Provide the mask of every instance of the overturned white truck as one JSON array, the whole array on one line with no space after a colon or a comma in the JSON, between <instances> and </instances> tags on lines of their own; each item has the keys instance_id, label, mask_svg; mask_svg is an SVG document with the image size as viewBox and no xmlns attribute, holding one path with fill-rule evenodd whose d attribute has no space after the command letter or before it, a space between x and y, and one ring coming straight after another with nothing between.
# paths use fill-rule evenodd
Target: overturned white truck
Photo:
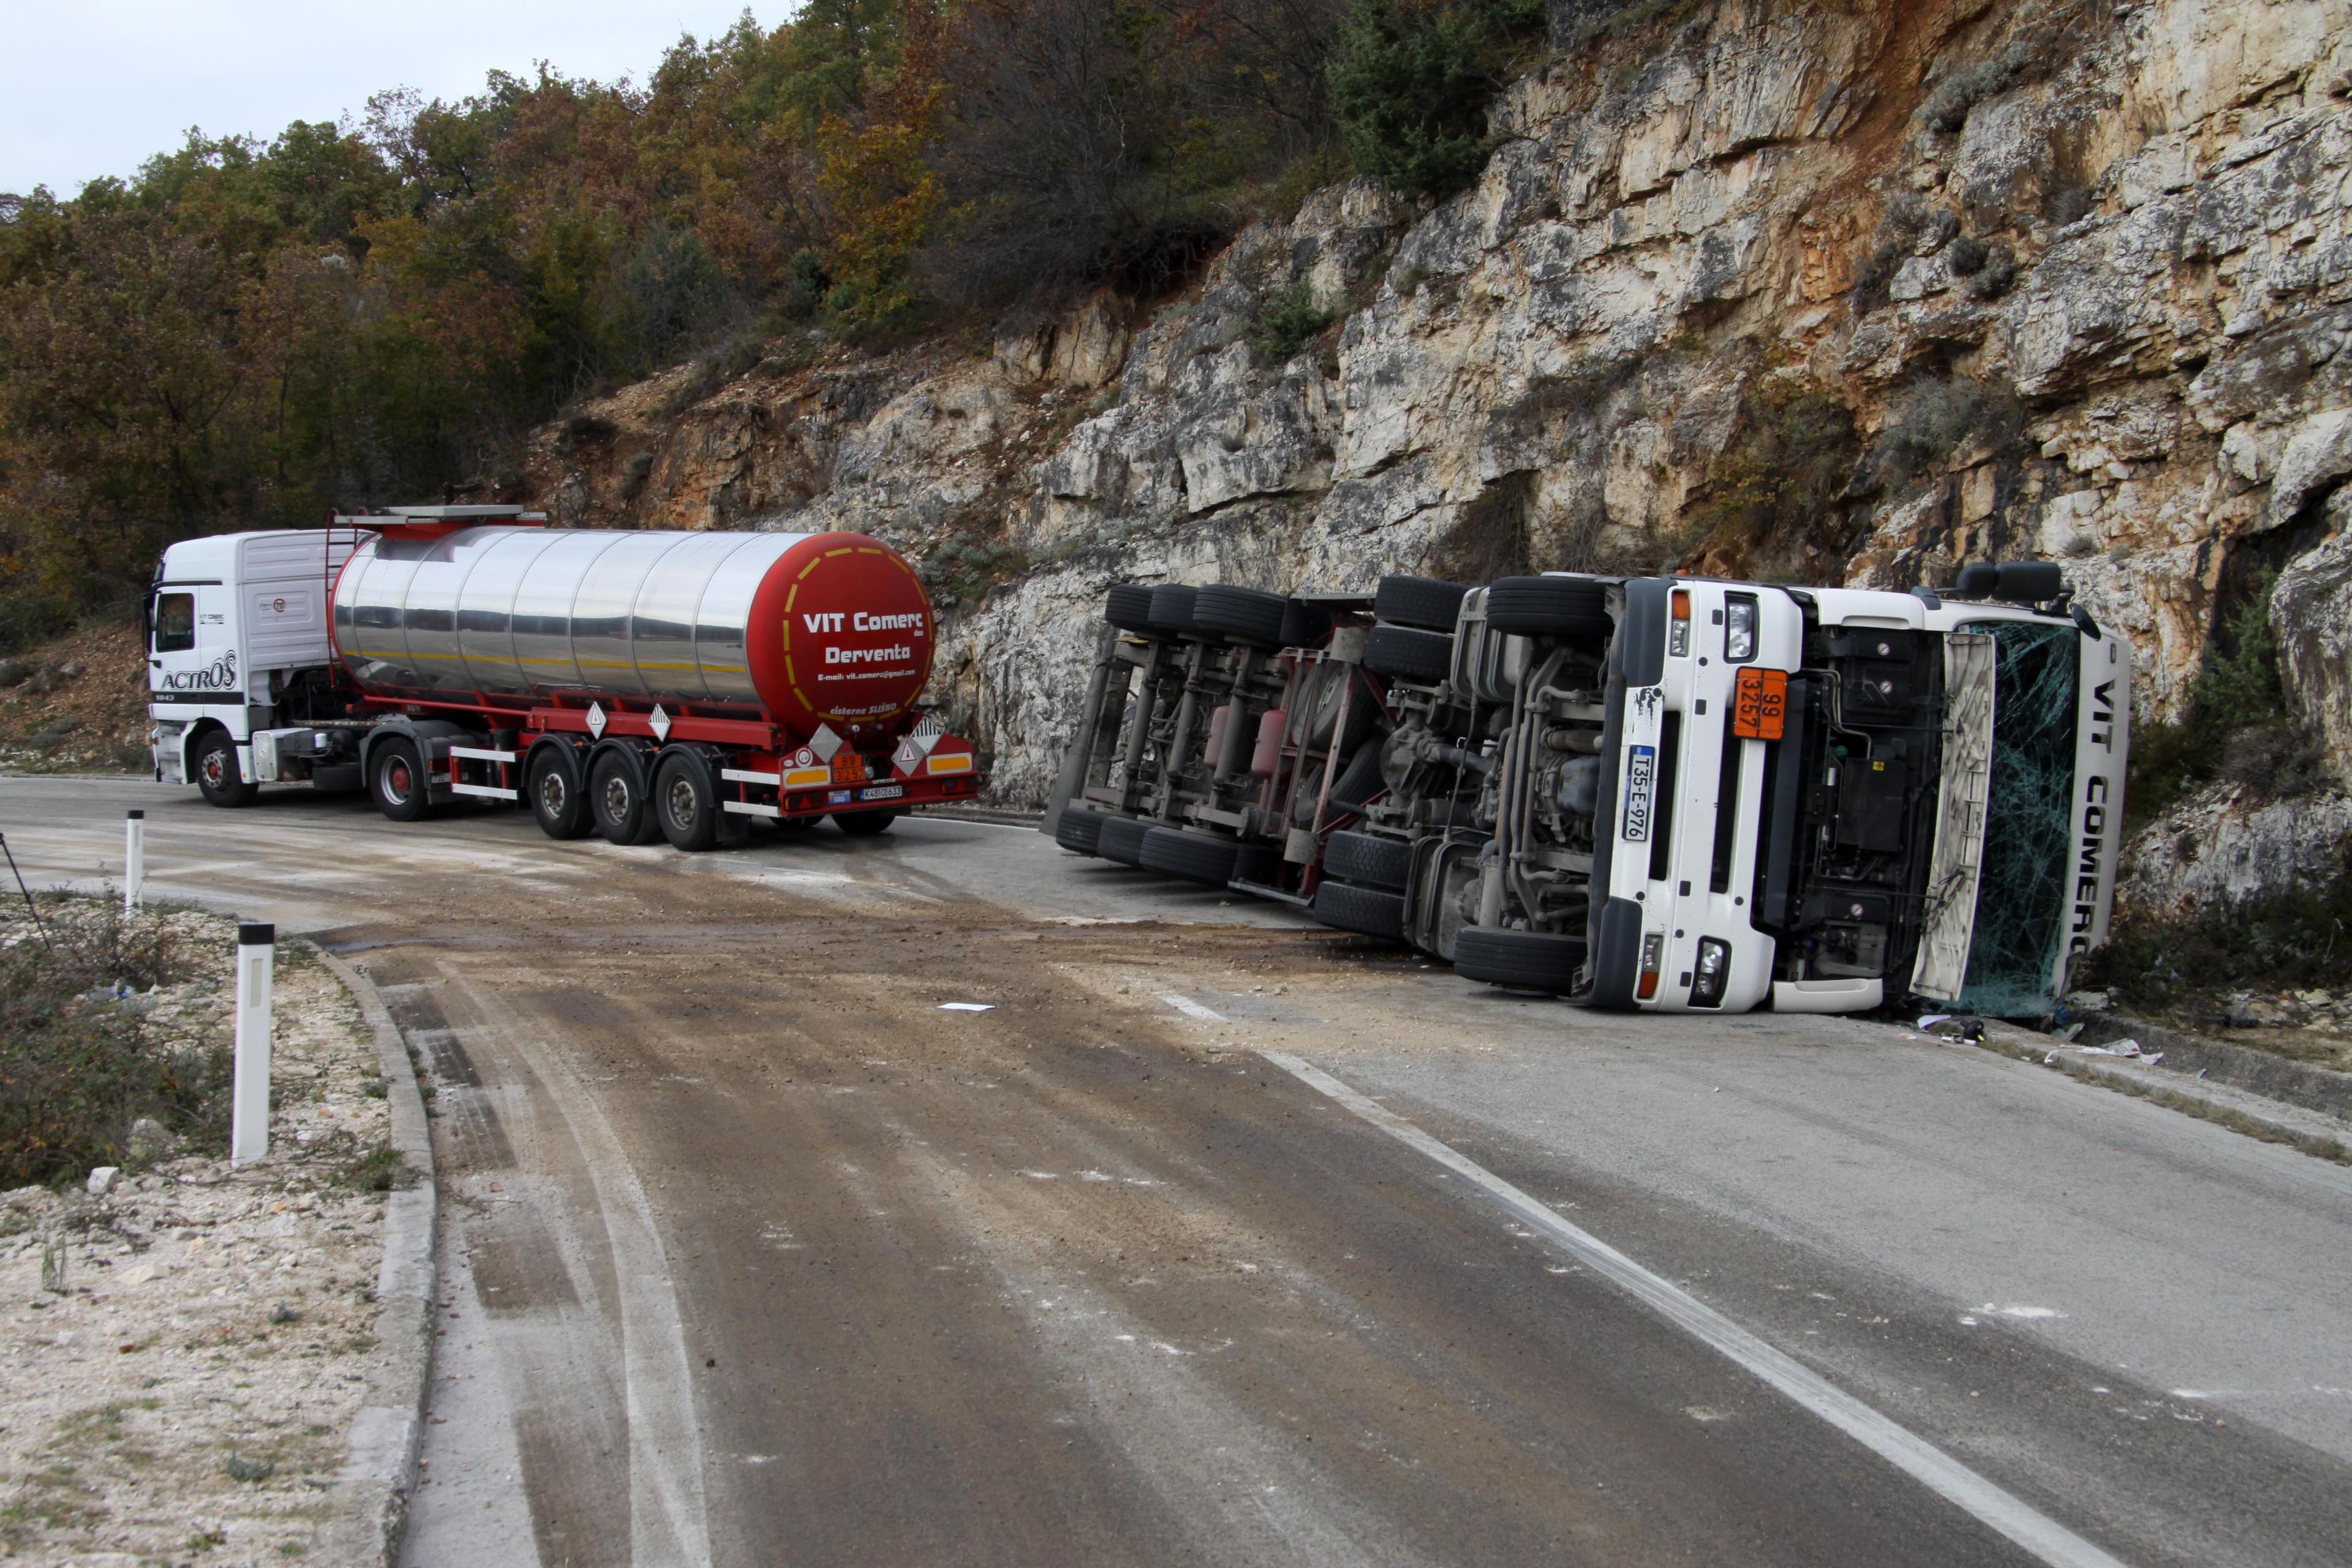
<instances>
[{"instance_id":1,"label":"overturned white truck","mask_svg":"<svg viewBox=\"0 0 2352 1568\"><path fill-rule=\"evenodd\" d=\"M2054 565L1970 565L1950 589L1903 593L1569 574L1508 578L1479 589L1392 577L1372 595L1290 601L1238 588L1114 590L1113 621L1050 827L1065 847L1305 904L1328 925L1412 942L1472 978L1628 1008L1857 1012L1909 997L2014 1016L2051 1011L2077 957L2105 938L2113 898L2129 710L2130 648L2071 605Z\"/></svg>"}]
</instances>

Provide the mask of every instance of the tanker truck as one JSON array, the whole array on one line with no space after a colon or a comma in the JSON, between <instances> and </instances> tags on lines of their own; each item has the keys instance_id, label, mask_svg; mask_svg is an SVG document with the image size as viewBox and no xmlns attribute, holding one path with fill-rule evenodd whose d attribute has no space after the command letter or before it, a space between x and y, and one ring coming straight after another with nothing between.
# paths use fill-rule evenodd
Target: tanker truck
<instances>
[{"instance_id":1,"label":"tanker truck","mask_svg":"<svg viewBox=\"0 0 2352 1568\"><path fill-rule=\"evenodd\" d=\"M369 794L385 817L413 822L455 802L527 805L546 834L698 850L743 843L754 821L808 825L828 817L848 834L880 833L906 808L972 797L983 782L973 748L918 706L935 655L936 626L927 594L907 562L862 534L563 530L516 507L439 506L335 518L328 528L230 533L174 543L160 561L146 611L154 773L160 782L193 783L215 806L245 806L266 784Z\"/></svg>"}]
</instances>

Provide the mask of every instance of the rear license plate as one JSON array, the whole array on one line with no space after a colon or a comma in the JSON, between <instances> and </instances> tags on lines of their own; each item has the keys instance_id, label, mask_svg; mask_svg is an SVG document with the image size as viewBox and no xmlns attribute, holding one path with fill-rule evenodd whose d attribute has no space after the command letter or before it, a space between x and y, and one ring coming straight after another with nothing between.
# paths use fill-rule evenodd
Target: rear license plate
<instances>
[{"instance_id":1,"label":"rear license plate","mask_svg":"<svg viewBox=\"0 0 2352 1568\"><path fill-rule=\"evenodd\" d=\"M875 801L899 798L905 795L904 785L891 784L862 789L856 793L860 801Z\"/></svg>"},{"instance_id":2,"label":"rear license plate","mask_svg":"<svg viewBox=\"0 0 2352 1568\"><path fill-rule=\"evenodd\" d=\"M1748 668L1739 672L1736 683L1732 733L1738 738L1777 741L1784 736L1787 704L1788 675L1786 671Z\"/></svg>"},{"instance_id":3,"label":"rear license plate","mask_svg":"<svg viewBox=\"0 0 2352 1568\"><path fill-rule=\"evenodd\" d=\"M1655 766L1655 748L1647 744L1630 747L1627 764L1622 837L1628 842L1646 842L1650 837Z\"/></svg>"}]
</instances>

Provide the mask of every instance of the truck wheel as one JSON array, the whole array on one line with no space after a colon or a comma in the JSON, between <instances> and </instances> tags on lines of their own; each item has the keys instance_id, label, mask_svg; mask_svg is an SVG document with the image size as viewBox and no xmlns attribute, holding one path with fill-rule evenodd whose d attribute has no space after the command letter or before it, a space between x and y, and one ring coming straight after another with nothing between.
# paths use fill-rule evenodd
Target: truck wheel
<instances>
[{"instance_id":1,"label":"truck wheel","mask_svg":"<svg viewBox=\"0 0 2352 1568\"><path fill-rule=\"evenodd\" d=\"M1150 585L1132 584L1117 584L1107 591L1104 618L1109 625L1122 630L1141 633L1151 631L1150 612L1152 589Z\"/></svg>"},{"instance_id":2,"label":"truck wheel","mask_svg":"<svg viewBox=\"0 0 2352 1568\"><path fill-rule=\"evenodd\" d=\"M1054 837L1058 846L1072 852L1088 856L1096 855L1105 817L1090 810L1074 805L1066 805L1057 823Z\"/></svg>"},{"instance_id":3,"label":"truck wheel","mask_svg":"<svg viewBox=\"0 0 2352 1568\"><path fill-rule=\"evenodd\" d=\"M1139 864L1143 840L1152 826L1148 822L1129 817L1106 816L1098 831L1097 852L1102 858L1132 867Z\"/></svg>"},{"instance_id":4,"label":"truck wheel","mask_svg":"<svg viewBox=\"0 0 2352 1568\"><path fill-rule=\"evenodd\" d=\"M1443 682L1451 672L1454 637L1449 634L1378 624L1370 629L1364 658L1365 667L1376 672L1426 682Z\"/></svg>"},{"instance_id":5,"label":"truck wheel","mask_svg":"<svg viewBox=\"0 0 2352 1568\"><path fill-rule=\"evenodd\" d=\"M674 753L663 759L655 772L652 801L660 833L673 847L688 853L711 849L718 842L719 808L707 771L688 755Z\"/></svg>"},{"instance_id":6,"label":"truck wheel","mask_svg":"<svg viewBox=\"0 0 2352 1568\"><path fill-rule=\"evenodd\" d=\"M424 818L431 810L426 775L415 743L405 739L393 739L379 744L369 762L370 790L378 810L389 820L411 823Z\"/></svg>"},{"instance_id":7,"label":"truck wheel","mask_svg":"<svg viewBox=\"0 0 2352 1568\"><path fill-rule=\"evenodd\" d=\"M1451 634L1455 628L1462 600L1469 589L1458 584L1411 575L1391 575L1381 578L1376 590L1374 608L1375 617L1381 622Z\"/></svg>"},{"instance_id":8,"label":"truck wheel","mask_svg":"<svg viewBox=\"0 0 2352 1568\"><path fill-rule=\"evenodd\" d=\"M1289 601L1282 595L1229 584L1215 584L1201 588L1195 597L1192 616L1195 625L1202 630L1255 643L1277 646L1281 645Z\"/></svg>"},{"instance_id":9,"label":"truck wheel","mask_svg":"<svg viewBox=\"0 0 2352 1568\"><path fill-rule=\"evenodd\" d=\"M1326 877L1400 891L1407 886L1412 860L1412 846L1402 841L1356 832L1333 832L1325 847L1322 864Z\"/></svg>"},{"instance_id":10,"label":"truck wheel","mask_svg":"<svg viewBox=\"0 0 2352 1568\"><path fill-rule=\"evenodd\" d=\"M216 806L234 808L251 805L257 794L257 785L243 778L237 762L234 741L225 730L212 730L199 741L194 760L195 777L205 800Z\"/></svg>"},{"instance_id":11,"label":"truck wheel","mask_svg":"<svg viewBox=\"0 0 2352 1568\"><path fill-rule=\"evenodd\" d=\"M870 837L881 834L888 828L899 813L889 809L833 813L832 818L838 828L845 834L855 837Z\"/></svg>"},{"instance_id":12,"label":"truck wheel","mask_svg":"<svg viewBox=\"0 0 2352 1568\"><path fill-rule=\"evenodd\" d=\"M1586 956L1587 945L1582 937L1547 932L1465 925L1456 935L1455 971L1466 978L1511 988L1559 994L1572 991Z\"/></svg>"},{"instance_id":13,"label":"truck wheel","mask_svg":"<svg viewBox=\"0 0 2352 1568\"><path fill-rule=\"evenodd\" d=\"M1138 861L1142 868L1221 887L1231 881L1240 847L1233 839L1165 826L1152 827L1144 837Z\"/></svg>"},{"instance_id":14,"label":"truck wheel","mask_svg":"<svg viewBox=\"0 0 2352 1568\"><path fill-rule=\"evenodd\" d=\"M616 846L649 844L661 831L646 800L638 772L624 758L609 751L592 766L589 783L590 805L597 831Z\"/></svg>"},{"instance_id":15,"label":"truck wheel","mask_svg":"<svg viewBox=\"0 0 2352 1568\"><path fill-rule=\"evenodd\" d=\"M528 795L538 824L550 837L561 840L580 838L593 830L593 825L575 762L551 745L542 747L530 762L528 777Z\"/></svg>"},{"instance_id":16,"label":"truck wheel","mask_svg":"<svg viewBox=\"0 0 2352 1568\"><path fill-rule=\"evenodd\" d=\"M1336 880L1319 883L1310 911L1318 922L1333 928L1391 940L1402 940L1406 900L1402 894L1354 887Z\"/></svg>"},{"instance_id":17,"label":"truck wheel","mask_svg":"<svg viewBox=\"0 0 2352 1568\"><path fill-rule=\"evenodd\" d=\"M1502 578L1490 586L1486 607L1488 626L1497 631L1583 642L1607 642L1615 626L1607 611L1608 584L1591 577L1526 576Z\"/></svg>"}]
</instances>

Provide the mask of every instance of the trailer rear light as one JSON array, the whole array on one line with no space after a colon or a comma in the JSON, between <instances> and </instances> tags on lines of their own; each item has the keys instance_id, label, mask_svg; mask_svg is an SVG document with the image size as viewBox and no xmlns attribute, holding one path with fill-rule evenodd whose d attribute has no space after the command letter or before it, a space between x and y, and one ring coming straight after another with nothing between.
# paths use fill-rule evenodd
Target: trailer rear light
<instances>
[{"instance_id":1,"label":"trailer rear light","mask_svg":"<svg viewBox=\"0 0 2352 1568\"><path fill-rule=\"evenodd\" d=\"M1647 1001L1655 997L1659 985L1664 938L1661 932L1652 932L1644 936L1636 994L1638 999Z\"/></svg>"},{"instance_id":2,"label":"trailer rear light","mask_svg":"<svg viewBox=\"0 0 2352 1568\"><path fill-rule=\"evenodd\" d=\"M1671 615L1669 653L1672 657L1686 657L1690 651L1691 638L1691 603L1688 590L1676 589L1671 595Z\"/></svg>"},{"instance_id":3,"label":"trailer rear light","mask_svg":"<svg viewBox=\"0 0 2352 1568\"><path fill-rule=\"evenodd\" d=\"M1785 732L1788 695L1788 675L1786 671L1749 668L1739 671L1736 680L1732 733L1737 738L1779 742Z\"/></svg>"},{"instance_id":4,"label":"trailer rear light","mask_svg":"<svg viewBox=\"0 0 2352 1568\"><path fill-rule=\"evenodd\" d=\"M1754 658L1757 653L1759 603L1753 595L1731 595L1727 597L1725 657L1727 662L1743 663Z\"/></svg>"},{"instance_id":5,"label":"trailer rear light","mask_svg":"<svg viewBox=\"0 0 2352 1568\"><path fill-rule=\"evenodd\" d=\"M1730 952L1729 944L1719 939L1701 939L1697 949L1690 1001L1694 1006L1716 1007L1721 1005L1727 984Z\"/></svg>"}]
</instances>

